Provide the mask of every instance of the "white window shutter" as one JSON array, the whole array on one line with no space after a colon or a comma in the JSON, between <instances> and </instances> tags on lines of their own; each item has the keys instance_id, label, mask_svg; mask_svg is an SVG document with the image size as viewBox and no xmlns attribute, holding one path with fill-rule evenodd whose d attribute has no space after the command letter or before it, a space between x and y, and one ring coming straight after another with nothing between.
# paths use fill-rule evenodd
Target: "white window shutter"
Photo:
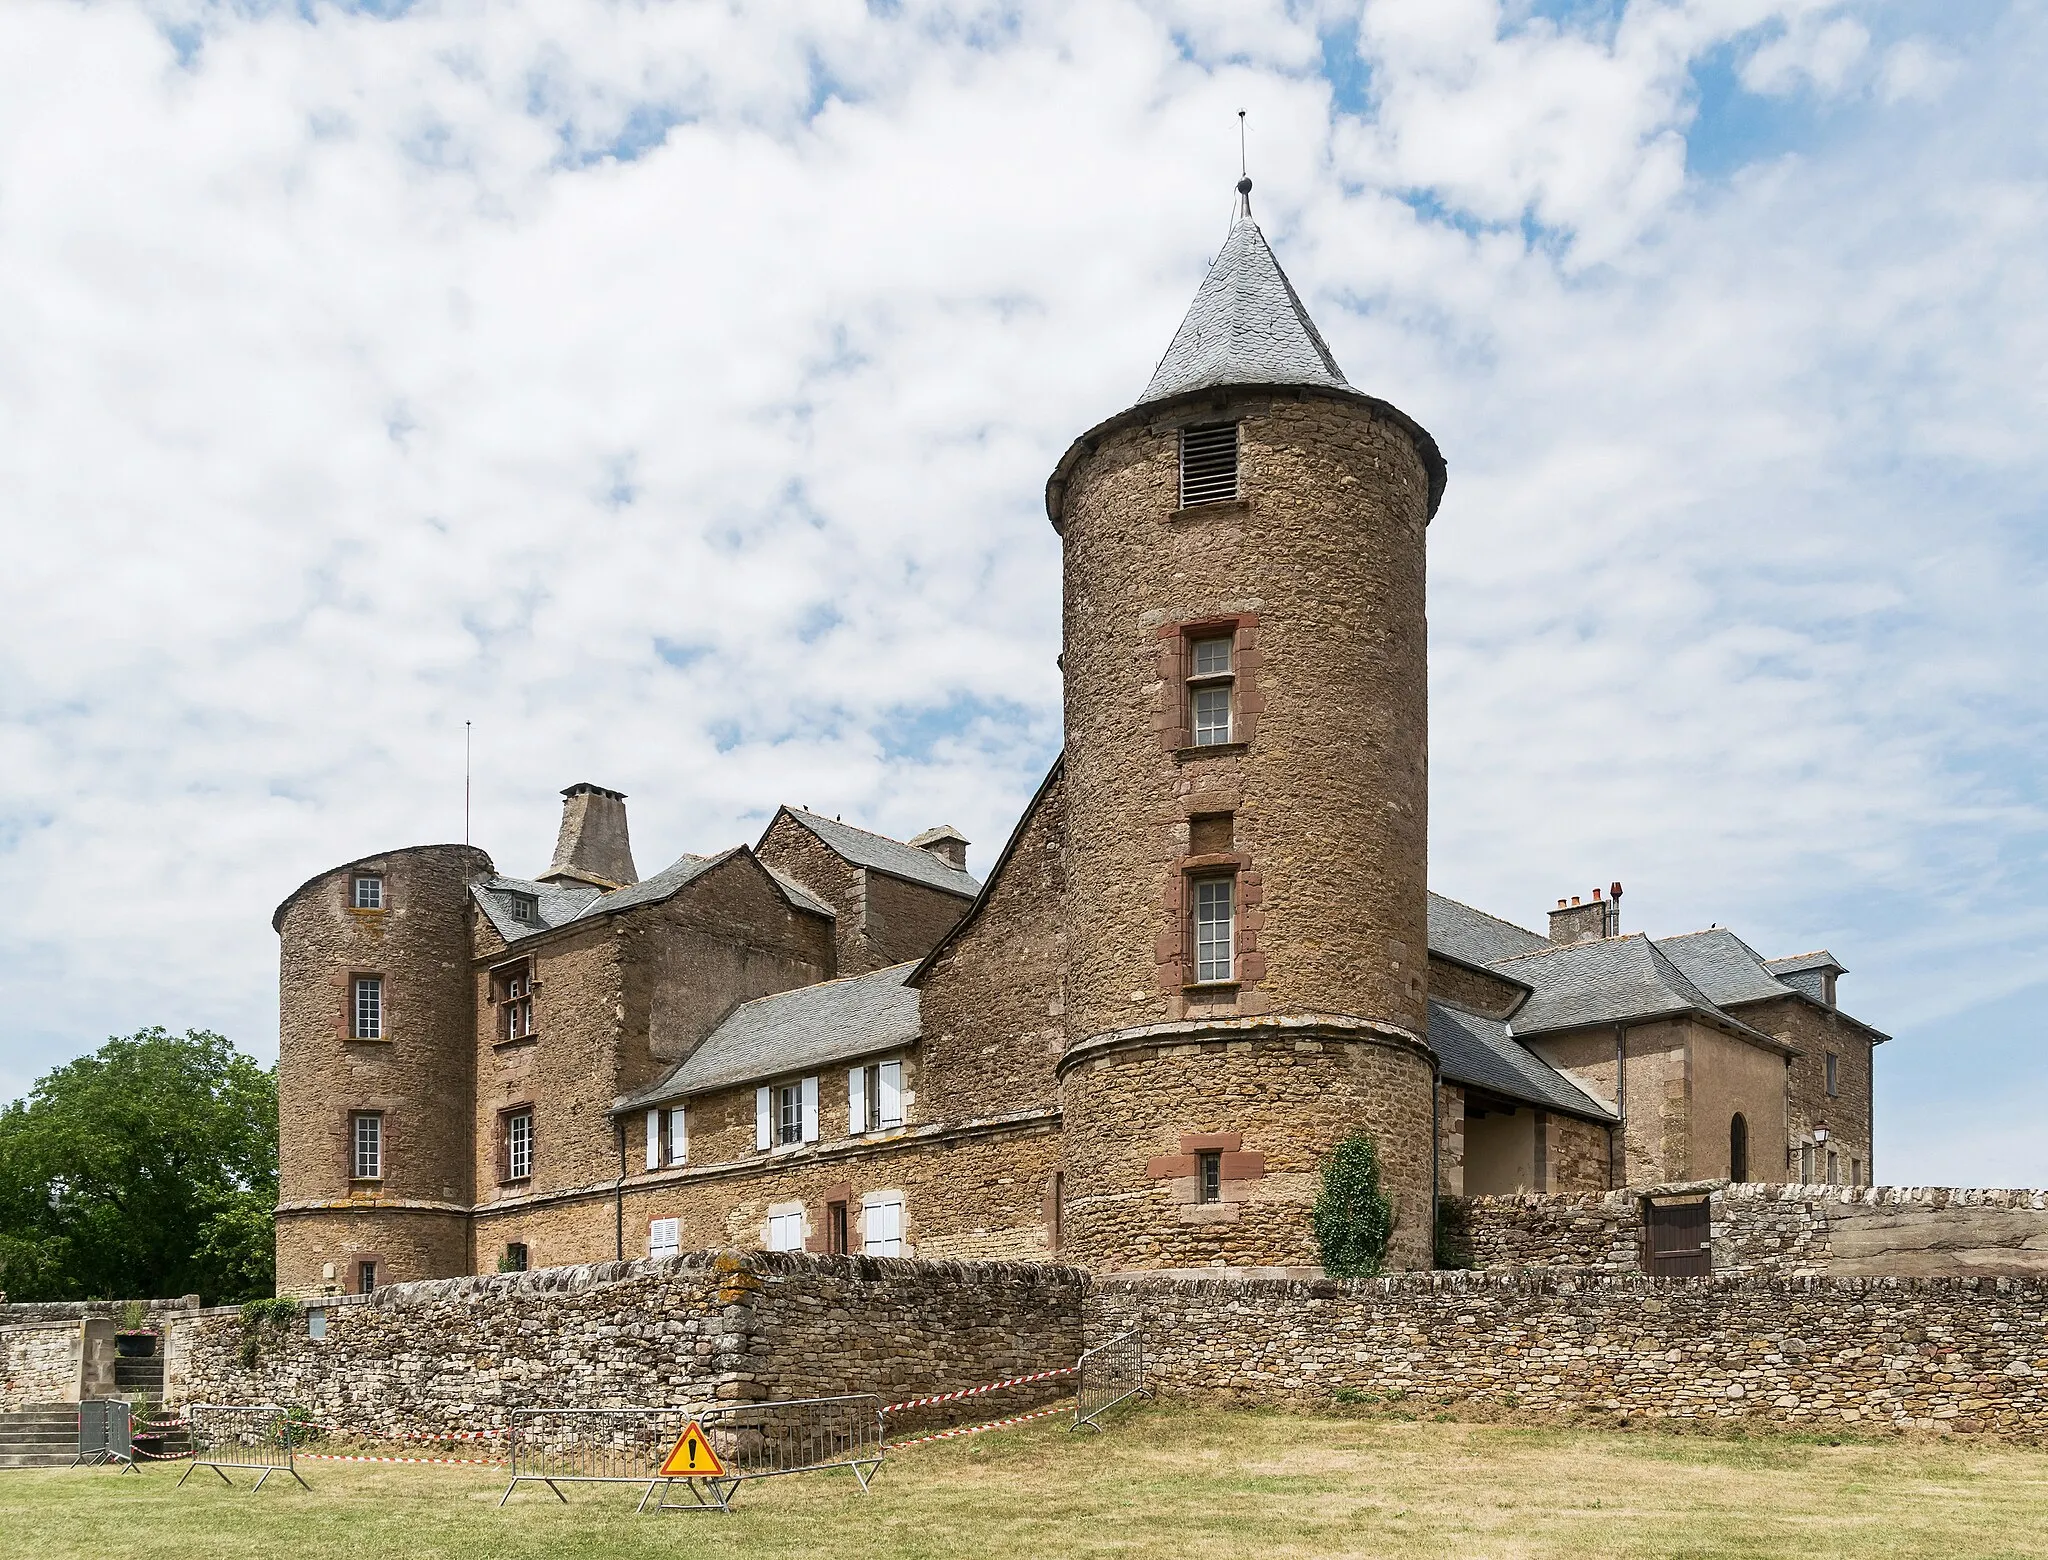
<instances>
[{"instance_id":1,"label":"white window shutter","mask_svg":"<svg viewBox=\"0 0 2048 1560\"><path fill-rule=\"evenodd\" d=\"M817 1141L819 1137L819 1102L818 1079L814 1074L803 1078L802 1083L802 1141L807 1143Z\"/></svg>"},{"instance_id":2,"label":"white window shutter","mask_svg":"<svg viewBox=\"0 0 2048 1560\"><path fill-rule=\"evenodd\" d=\"M864 1080L865 1069L861 1066L853 1066L848 1073L848 1135L858 1135L864 1130L865 1122Z\"/></svg>"},{"instance_id":3,"label":"white window shutter","mask_svg":"<svg viewBox=\"0 0 2048 1560\"><path fill-rule=\"evenodd\" d=\"M671 1163L682 1164L687 1163L688 1149L686 1107L676 1106L669 1111L669 1155Z\"/></svg>"},{"instance_id":4,"label":"white window shutter","mask_svg":"<svg viewBox=\"0 0 2048 1560\"><path fill-rule=\"evenodd\" d=\"M885 1062L879 1068L880 1087L879 1118L882 1125L900 1125L903 1119L902 1098L902 1064L898 1062Z\"/></svg>"},{"instance_id":5,"label":"white window shutter","mask_svg":"<svg viewBox=\"0 0 2048 1560\"><path fill-rule=\"evenodd\" d=\"M757 1150L767 1150L771 1143L771 1090L764 1086L757 1089L756 1101L757 1115Z\"/></svg>"},{"instance_id":6,"label":"white window shutter","mask_svg":"<svg viewBox=\"0 0 2048 1560\"><path fill-rule=\"evenodd\" d=\"M657 1108L648 1110L646 1114L646 1168L650 1170L658 1169L661 1162L661 1150L660 1135L661 1111Z\"/></svg>"}]
</instances>

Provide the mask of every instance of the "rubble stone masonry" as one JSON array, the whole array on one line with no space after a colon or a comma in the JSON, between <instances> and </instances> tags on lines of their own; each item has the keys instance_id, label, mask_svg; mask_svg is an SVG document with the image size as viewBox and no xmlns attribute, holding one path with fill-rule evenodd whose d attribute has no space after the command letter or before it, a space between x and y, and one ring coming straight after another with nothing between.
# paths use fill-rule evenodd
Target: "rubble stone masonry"
<instances>
[{"instance_id":1,"label":"rubble stone masonry","mask_svg":"<svg viewBox=\"0 0 2048 1560\"><path fill-rule=\"evenodd\" d=\"M1331 1402L1338 1392L1414 1406L1470 1404L1538 1413L1707 1422L1754 1421L1787 1428L1942 1429L2036 1439L2048 1434L2048 1282L2038 1279L1784 1279L1744 1276L1674 1279L1435 1273L1346 1282L1151 1280L1096 1283L1086 1301L1090 1340L1141 1326L1153 1385L1164 1395L1215 1400Z\"/></svg>"}]
</instances>

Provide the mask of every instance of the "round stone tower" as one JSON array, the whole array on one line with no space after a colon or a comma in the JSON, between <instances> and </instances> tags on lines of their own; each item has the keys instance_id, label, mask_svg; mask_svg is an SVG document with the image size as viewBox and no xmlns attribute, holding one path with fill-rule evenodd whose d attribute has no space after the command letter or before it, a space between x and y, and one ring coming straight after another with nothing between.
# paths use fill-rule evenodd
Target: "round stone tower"
<instances>
[{"instance_id":1,"label":"round stone tower","mask_svg":"<svg viewBox=\"0 0 2048 1560\"><path fill-rule=\"evenodd\" d=\"M335 868L308 881L281 904L272 923L280 938L279 1110L281 1183L276 1242L278 1292L301 1296L467 1273L474 1172L473 1137L476 1036L468 884L492 872L490 857L476 848L442 844L397 850Z\"/></svg>"},{"instance_id":2,"label":"round stone tower","mask_svg":"<svg viewBox=\"0 0 2048 1560\"><path fill-rule=\"evenodd\" d=\"M1142 399L1076 440L1048 482L1048 511L1064 543L1064 682L1070 842L1063 1099L1063 1252L1093 1269L1303 1269L1321 1264L1309 1217L1330 1148L1355 1130L1376 1140L1397 1222L1389 1266L1428 1267L1432 1252L1435 1060L1426 1040L1427 713L1424 531L1443 490L1444 465L1431 437L1403 413L1348 386L1249 213L1249 182L1228 238Z\"/></svg>"}]
</instances>

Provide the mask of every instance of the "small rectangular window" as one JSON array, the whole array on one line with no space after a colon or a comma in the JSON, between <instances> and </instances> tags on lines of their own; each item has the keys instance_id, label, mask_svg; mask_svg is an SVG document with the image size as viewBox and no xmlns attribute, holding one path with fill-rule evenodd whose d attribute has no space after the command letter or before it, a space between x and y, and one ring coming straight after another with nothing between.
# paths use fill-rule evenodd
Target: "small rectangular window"
<instances>
[{"instance_id":1,"label":"small rectangular window","mask_svg":"<svg viewBox=\"0 0 2048 1560\"><path fill-rule=\"evenodd\" d=\"M516 1181L530 1178L533 1167L534 1145L534 1119L530 1109L509 1114L506 1118L506 1179Z\"/></svg>"},{"instance_id":2,"label":"small rectangular window","mask_svg":"<svg viewBox=\"0 0 2048 1560\"><path fill-rule=\"evenodd\" d=\"M1853 1187L1861 1186L1863 1182L1861 1160L1851 1159L1849 1184Z\"/></svg>"},{"instance_id":3,"label":"small rectangular window","mask_svg":"<svg viewBox=\"0 0 2048 1560\"><path fill-rule=\"evenodd\" d=\"M666 1153L667 1163L674 1165L686 1164L688 1156L688 1140L685 1108L678 1106L666 1110Z\"/></svg>"},{"instance_id":4,"label":"small rectangular window","mask_svg":"<svg viewBox=\"0 0 2048 1560\"><path fill-rule=\"evenodd\" d=\"M1839 1058L1837 1053L1827 1052L1825 1056L1825 1084L1827 1096L1833 1097L1838 1095L1838 1064Z\"/></svg>"},{"instance_id":5,"label":"small rectangular window","mask_svg":"<svg viewBox=\"0 0 2048 1560\"><path fill-rule=\"evenodd\" d=\"M1239 489L1238 424L1229 423L1183 429L1181 435L1180 505L1184 507L1236 499Z\"/></svg>"},{"instance_id":6,"label":"small rectangular window","mask_svg":"<svg viewBox=\"0 0 2048 1560\"><path fill-rule=\"evenodd\" d=\"M1220 1201L1221 1178L1220 1173L1221 1151L1205 1151L1197 1154L1197 1182L1198 1200L1202 1203L1215 1203Z\"/></svg>"},{"instance_id":7,"label":"small rectangular window","mask_svg":"<svg viewBox=\"0 0 2048 1560\"><path fill-rule=\"evenodd\" d=\"M898 1062L884 1062L860 1068L861 1131L873 1131L901 1125L903 1120L902 1103L902 1064Z\"/></svg>"},{"instance_id":8,"label":"small rectangular window","mask_svg":"<svg viewBox=\"0 0 2048 1560\"><path fill-rule=\"evenodd\" d=\"M511 1242L506 1245L500 1271L523 1272L528 1270L529 1260L527 1244L521 1242Z\"/></svg>"},{"instance_id":9,"label":"small rectangular window","mask_svg":"<svg viewBox=\"0 0 2048 1560\"><path fill-rule=\"evenodd\" d=\"M1193 884L1195 903L1195 962L1197 983L1228 982L1234 978L1234 879L1229 877L1199 879Z\"/></svg>"},{"instance_id":10,"label":"small rectangular window","mask_svg":"<svg viewBox=\"0 0 2048 1560\"><path fill-rule=\"evenodd\" d=\"M1800 1178L1801 1184L1809 1185L1814 1184L1814 1148L1812 1144L1804 1144L1800 1151Z\"/></svg>"},{"instance_id":11,"label":"small rectangular window","mask_svg":"<svg viewBox=\"0 0 2048 1560\"><path fill-rule=\"evenodd\" d=\"M864 1253L875 1256L902 1256L904 1252L903 1204L900 1195L890 1194L869 1199L864 1203L863 1212Z\"/></svg>"},{"instance_id":12,"label":"small rectangular window","mask_svg":"<svg viewBox=\"0 0 2048 1560\"><path fill-rule=\"evenodd\" d=\"M378 1275L378 1263L373 1259L362 1259L357 1262L357 1293L368 1295L377 1287Z\"/></svg>"},{"instance_id":13,"label":"small rectangular window","mask_svg":"<svg viewBox=\"0 0 2048 1560\"><path fill-rule=\"evenodd\" d=\"M358 1180L373 1180L382 1178L382 1114L366 1112L353 1115L351 1119L352 1178Z\"/></svg>"},{"instance_id":14,"label":"small rectangular window","mask_svg":"<svg viewBox=\"0 0 2048 1560\"><path fill-rule=\"evenodd\" d=\"M353 981L350 1035L356 1039L377 1039L383 1037L384 1015L381 976L356 976Z\"/></svg>"},{"instance_id":15,"label":"small rectangular window","mask_svg":"<svg viewBox=\"0 0 2048 1560\"><path fill-rule=\"evenodd\" d=\"M801 1210L778 1214L771 1214L768 1220L768 1250L773 1251L801 1251L803 1247L803 1231L804 1217Z\"/></svg>"},{"instance_id":16,"label":"small rectangular window","mask_svg":"<svg viewBox=\"0 0 2048 1560\"><path fill-rule=\"evenodd\" d=\"M537 907L535 899L531 896L523 894L508 895L511 917L518 922L530 924L537 920Z\"/></svg>"},{"instance_id":17,"label":"small rectangular window","mask_svg":"<svg viewBox=\"0 0 2048 1560\"><path fill-rule=\"evenodd\" d=\"M680 1219L674 1217L651 1220L649 1225L648 1254L651 1261L676 1257L680 1248Z\"/></svg>"},{"instance_id":18,"label":"small rectangular window","mask_svg":"<svg viewBox=\"0 0 2048 1560\"><path fill-rule=\"evenodd\" d=\"M353 878L352 906L357 909L380 910L384 908L383 880L380 876L364 875Z\"/></svg>"},{"instance_id":19,"label":"small rectangular window","mask_svg":"<svg viewBox=\"0 0 2048 1560\"><path fill-rule=\"evenodd\" d=\"M326 1335L326 1312L324 1308L315 1307L307 1309L307 1337L312 1340L322 1340Z\"/></svg>"},{"instance_id":20,"label":"small rectangular window","mask_svg":"<svg viewBox=\"0 0 2048 1560\"><path fill-rule=\"evenodd\" d=\"M1223 745L1233 741L1234 643L1229 636L1196 639L1189 647L1190 669L1188 676L1189 721L1195 746Z\"/></svg>"},{"instance_id":21,"label":"small rectangular window","mask_svg":"<svg viewBox=\"0 0 2048 1560\"><path fill-rule=\"evenodd\" d=\"M831 1254L846 1255L849 1249L849 1206L845 1200L834 1200L827 1205L828 1223L828 1249Z\"/></svg>"},{"instance_id":22,"label":"small rectangular window","mask_svg":"<svg viewBox=\"0 0 2048 1560\"><path fill-rule=\"evenodd\" d=\"M774 1089L775 1105L775 1140L778 1145L797 1144L803 1142L801 1089L797 1084L779 1085Z\"/></svg>"},{"instance_id":23,"label":"small rectangular window","mask_svg":"<svg viewBox=\"0 0 2048 1560\"><path fill-rule=\"evenodd\" d=\"M508 1042L531 1038L535 1034L534 991L536 987L530 962L513 965L495 973L496 999L499 1005L499 1039Z\"/></svg>"}]
</instances>

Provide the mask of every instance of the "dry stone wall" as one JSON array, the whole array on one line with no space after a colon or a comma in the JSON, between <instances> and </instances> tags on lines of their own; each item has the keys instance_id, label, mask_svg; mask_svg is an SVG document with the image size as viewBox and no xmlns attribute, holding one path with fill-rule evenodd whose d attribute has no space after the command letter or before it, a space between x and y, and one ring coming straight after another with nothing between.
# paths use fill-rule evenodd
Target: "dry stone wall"
<instances>
[{"instance_id":1,"label":"dry stone wall","mask_svg":"<svg viewBox=\"0 0 2048 1560\"><path fill-rule=\"evenodd\" d=\"M81 1320L52 1320L0 1328L0 1412L34 1404L74 1402L79 1400L82 1333Z\"/></svg>"},{"instance_id":2,"label":"dry stone wall","mask_svg":"<svg viewBox=\"0 0 2048 1560\"><path fill-rule=\"evenodd\" d=\"M1091 1340L1142 1326L1154 1386L1165 1395L1247 1401L1395 1401L1414 1406L1471 1405L1539 1413L1706 1422L1748 1421L1788 1428L1944 1429L2032 1440L2048 1435L2048 1283L2040 1279L1779 1279L1742 1276L1670 1280L1436 1273L1357 1281L1146 1281L1096 1284L1086 1304Z\"/></svg>"},{"instance_id":3,"label":"dry stone wall","mask_svg":"<svg viewBox=\"0 0 2048 1560\"><path fill-rule=\"evenodd\" d=\"M182 1328L180 1391L186 1401L270 1401L306 1406L316 1420L370 1438L501 1427L512 1408L687 1404L869 1391L888 1399L931 1394L1073 1363L1080 1350L1082 1275L1060 1267L719 1252L677 1258L417 1283L324 1303L325 1337L311 1338L304 1310L287 1326L258 1333L255 1364L245 1364L243 1319L235 1311L202 1312ZM1062 1390L1058 1380L1025 1396L1040 1398Z\"/></svg>"}]
</instances>

